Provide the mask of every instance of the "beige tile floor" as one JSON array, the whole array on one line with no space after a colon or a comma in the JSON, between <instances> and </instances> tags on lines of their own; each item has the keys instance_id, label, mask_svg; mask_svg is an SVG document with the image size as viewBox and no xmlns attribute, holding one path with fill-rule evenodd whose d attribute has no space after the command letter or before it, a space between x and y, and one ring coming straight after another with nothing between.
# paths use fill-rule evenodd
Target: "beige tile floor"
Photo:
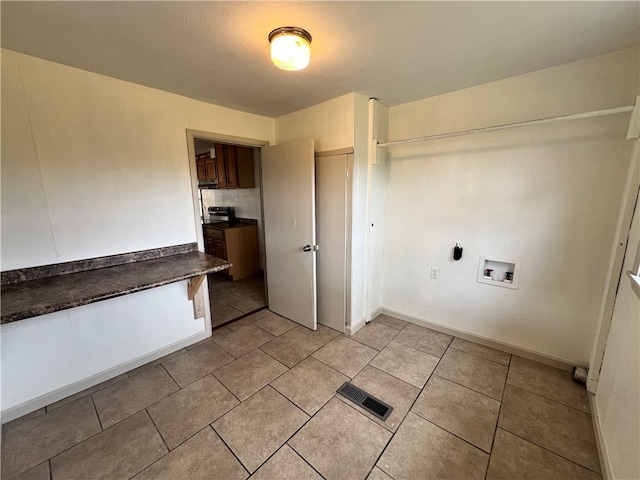
<instances>
[{"instance_id":1,"label":"beige tile floor","mask_svg":"<svg viewBox=\"0 0 640 480\"><path fill-rule=\"evenodd\" d=\"M2 426L2 479L248 479L412 479L435 478L468 479L599 479L600 469L586 392L566 372L382 315L350 338L323 326L314 332L264 310L214 332L213 337ZM334 393L347 380L395 407L389 418L383 422Z\"/></svg>"},{"instance_id":2,"label":"beige tile floor","mask_svg":"<svg viewBox=\"0 0 640 480\"><path fill-rule=\"evenodd\" d=\"M209 291L209 295L212 319L212 326L217 327L266 306L264 278L262 274L250 277L233 282L214 274L208 275Z\"/></svg>"}]
</instances>

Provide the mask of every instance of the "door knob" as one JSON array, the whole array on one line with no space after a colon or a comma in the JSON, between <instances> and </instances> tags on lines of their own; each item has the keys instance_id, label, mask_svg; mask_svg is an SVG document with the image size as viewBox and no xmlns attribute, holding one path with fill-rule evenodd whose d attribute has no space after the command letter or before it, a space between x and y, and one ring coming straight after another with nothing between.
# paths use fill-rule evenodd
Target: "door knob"
<instances>
[{"instance_id":1,"label":"door knob","mask_svg":"<svg viewBox=\"0 0 640 480\"><path fill-rule=\"evenodd\" d=\"M307 244L307 245L303 247L303 251L306 252L314 251L318 251L319 247L318 245L313 245L313 248L311 245Z\"/></svg>"}]
</instances>

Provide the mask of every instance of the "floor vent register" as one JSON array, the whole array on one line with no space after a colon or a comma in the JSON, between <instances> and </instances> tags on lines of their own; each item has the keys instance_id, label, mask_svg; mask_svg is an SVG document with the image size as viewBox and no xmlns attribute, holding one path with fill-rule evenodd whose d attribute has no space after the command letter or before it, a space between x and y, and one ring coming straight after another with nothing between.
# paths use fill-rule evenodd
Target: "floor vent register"
<instances>
[{"instance_id":1,"label":"floor vent register","mask_svg":"<svg viewBox=\"0 0 640 480\"><path fill-rule=\"evenodd\" d=\"M390 406L357 387L346 381L336 392L363 408L371 414L384 421L385 421L394 409Z\"/></svg>"}]
</instances>

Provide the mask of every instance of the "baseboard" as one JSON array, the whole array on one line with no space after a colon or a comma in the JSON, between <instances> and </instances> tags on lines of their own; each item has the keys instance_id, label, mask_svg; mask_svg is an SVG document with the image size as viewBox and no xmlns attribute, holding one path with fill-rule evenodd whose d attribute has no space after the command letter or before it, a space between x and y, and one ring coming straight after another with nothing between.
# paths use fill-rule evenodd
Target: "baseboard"
<instances>
[{"instance_id":1,"label":"baseboard","mask_svg":"<svg viewBox=\"0 0 640 480\"><path fill-rule=\"evenodd\" d=\"M607 452L606 445L601 427L599 413L595 395L591 394L588 394L589 401L595 435L598 454L600 462L602 476L604 480L609 480L614 478L611 469L609 459Z\"/></svg>"},{"instance_id":2,"label":"baseboard","mask_svg":"<svg viewBox=\"0 0 640 480\"><path fill-rule=\"evenodd\" d=\"M370 314L369 318L372 319L376 318L376 317L382 313L382 309L381 307L377 307L377 308L370 312Z\"/></svg>"},{"instance_id":3,"label":"baseboard","mask_svg":"<svg viewBox=\"0 0 640 480\"><path fill-rule=\"evenodd\" d=\"M574 366L584 366L583 363L571 361L571 360L540 353L515 345L499 341L473 333L432 322L408 314L383 307L380 313L393 317L438 331L509 353L513 354L567 371L572 371Z\"/></svg>"},{"instance_id":4,"label":"baseboard","mask_svg":"<svg viewBox=\"0 0 640 480\"><path fill-rule=\"evenodd\" d=\"M363 318L357 322L351 325L347 325L346 328L346 335L350 336L354 334L359 330L366 325L366 320Z\"/></svg>"},{"instance_id":5,"label":"baseboard","mask_svg":"<svg viewBox=\"0 0 640 480\"><path fill-rule=\"evenodd\" d=\"M89 388L150 362L209 337L211 332L204 331L156 350L150 353L134 359L58 389L1 411L0 414L1 422L5 423L15 419Z\"/></svg>"}]
</instances>

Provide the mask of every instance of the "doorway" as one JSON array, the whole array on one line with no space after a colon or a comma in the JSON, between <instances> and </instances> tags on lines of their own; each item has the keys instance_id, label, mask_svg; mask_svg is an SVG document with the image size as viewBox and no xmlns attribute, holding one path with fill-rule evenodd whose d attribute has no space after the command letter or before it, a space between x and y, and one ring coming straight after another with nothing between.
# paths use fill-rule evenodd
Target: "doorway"
<instances>
[{"instance_id":1,"label":"doorway","mask_svg":"<svg viewBox=\"0 0 640 480\"><path fill-rule=\"evenodd\" d=\"M263 224L261 197L260 146L268 143L257 140L232 137L205 132L187 130L187 137L194 196L194 208L198 241L205 253L229 260L234 266L230 269L207 276L209 308L212 329L220 328L243 318L267 306L265 283Z\"/></svg>"}]
</instances>

